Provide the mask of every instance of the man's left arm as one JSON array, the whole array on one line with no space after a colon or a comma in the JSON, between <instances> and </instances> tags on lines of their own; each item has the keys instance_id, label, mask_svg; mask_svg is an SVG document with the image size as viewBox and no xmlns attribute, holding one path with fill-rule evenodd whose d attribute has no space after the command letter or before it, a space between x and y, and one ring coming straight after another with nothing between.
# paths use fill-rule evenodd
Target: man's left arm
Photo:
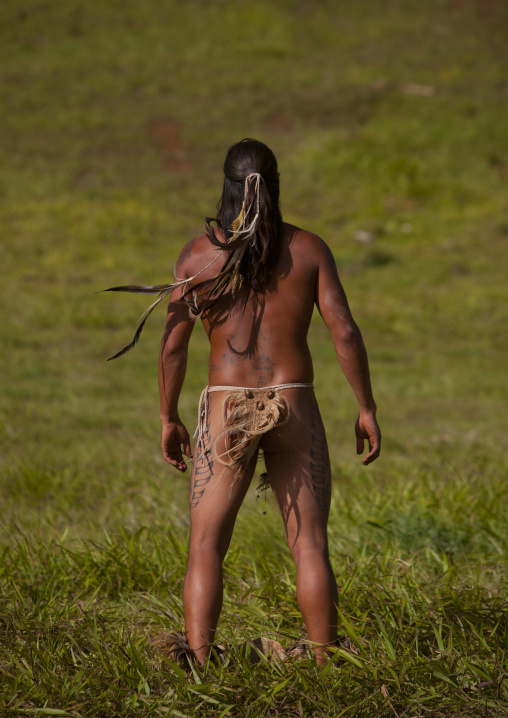
<instances>
[{"instance_id":1,"label":"man's left arm","mask_svg":"<svg viewBox=\"0 0 508 718\"><path fill-rule=\"evenodd\" d=\"M364 465L368 465L379 456L381 445L381 435L376 416L376 406L372 392L367 354L360 331L351 314L345 293L338 276L336 264L330 249L320 240L316 252L319 259L319 268L316 291L316 304L331 335L339 362L344 374L355 394L359 405L359 416L355 426L357 455L363 453L365 439L369 444L369 452L363 459Z\"/></svg>"},{"instance_id":2,"label":"man's left arm","mask_svg":"<svg viewBox=\"0 0 508 718\"><path fill-rule=\"evenodd\" d=\"M159 371L160 417L162 425L162 435L161 446L165 460L180 471L185 472L187 467L183 457L183 452L188 458L192 456L189 433L181 421L178 412L178 402L186 372L189 341L195 322L189 315L188 307L180 298L181 291L176 289L168 306L167 322L161 344L159 359Z\"/></svg>"}]
</instances>

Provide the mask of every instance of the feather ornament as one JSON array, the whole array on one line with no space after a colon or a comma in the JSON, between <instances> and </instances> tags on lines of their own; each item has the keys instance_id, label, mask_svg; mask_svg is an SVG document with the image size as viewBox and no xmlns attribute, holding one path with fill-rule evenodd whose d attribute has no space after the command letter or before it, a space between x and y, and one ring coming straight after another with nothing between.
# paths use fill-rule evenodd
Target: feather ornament
<instances>
[{"instance_id":1,"label":"feather ornament","mask_svg":"<svg viewBox=\"0 0 508 718\"><path fill-rule=\"evenodd\" d=\"M148 318L157 305L172 293L176 288L184 288L184 295L188 292L194 279L201 274L217 260L223 254L223 250L207 264L207 265L192 277L184 279L171 283L163 285L125 285L109 288L102 291L121 291L140 294L159 294L158 298L145 310L138 320L139 325L135 333L133 340L120 351L107 360L110 361L122 356L136 345L142 332L144 326ZM194 302L197 310L197 297L194 295Z\"/></svg>"},{"instance_id":2,"label":"feather ornament","mask_svg":"<svg viewBox=\"0 0 508 718\"><path fill-rule=\"evenodd\" d=\"M241 210L238 216L231 224L232 235L223 242L212 232L210 238L211 244L221 251L204 267L192 277L161 285L125 285L112 287L102 291L128 292L139 294L157 294L157 298L143 313L138 320L139 325L132 341L107 361L111 361L122 356L137 344L146 321L156 306L178 288L184 288L182 299L188 304L192 318L198 318L204 310L199 308L198 299L203 298L210 301L209 308L217 303L228 289L234 297L245 281L239 269L245 252L251 242L256 240L256 231L260 208L259 190L262 178L260 173L251 173L246 177L244 187L244 197ZM197 290L192 288L192 282L226 252L228 256L221 270L210 279L200 282ZM254 196L247 209L246 208L249 191L252 184L254 185ZM247 225L248 218L255 207L255 215ZM208 293L204 292L208 288Z\"/></svg>"},{"instance_id":3,"label":"feather ornament","mask_svg":"<svg viewBox=\"0 0 508 718\"><path fill-rule=\"evenodd\" d=\"M182 280L171 284L163 285L146 286L142 285L126 285L109 288L102 291L121 291L142 294L159 294L159 296L143 313L138 320L139 325L135 333L133 340L116 354L108 358L108 362L122 356L135 346L138 342L144 326L149 316L157 305L165 298L169 296L173 290L186 284L189 280Z\"/></svg>"},{"instance_id":4,"label":"feather ornament","mask_svg":"<svg viewBox=\"0 0 508 718\"><path fill-rule=\"evenodd\" d=\"M244 199L242 206L242 208L238 216L231 224L231 229L235 232L239 229L244 219L245 204L245 200Z\"/></svg>"}]
</instances>

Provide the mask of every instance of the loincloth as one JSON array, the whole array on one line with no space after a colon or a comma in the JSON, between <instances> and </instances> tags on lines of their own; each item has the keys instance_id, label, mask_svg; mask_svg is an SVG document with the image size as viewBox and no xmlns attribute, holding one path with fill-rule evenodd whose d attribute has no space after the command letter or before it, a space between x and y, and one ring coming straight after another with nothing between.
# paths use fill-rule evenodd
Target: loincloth
<instances>
[{"instance_id":1,"label":"loincloth","mask_svg":"<svg viewBox=\"0 0 508 718\"><path fill-rule=\"evenodd\" d=\"M289 401L280 394L282 390L296 388L314 388L312 383L289 383L258 388L229 386L207 386L201 394L198 413L196 455L202 452L203 458L210 459L205 450L204 435L208 424L209 400L209 392L227 392L223 401L221 426L211 446L211 456L221 464L234 470L233 481L237 480L249 463L257 447L258 437L277 427L284 426L289 420L291 412ZM218 446L222 443L226 450L218 450Z\"/></svg>"}]
</instances>

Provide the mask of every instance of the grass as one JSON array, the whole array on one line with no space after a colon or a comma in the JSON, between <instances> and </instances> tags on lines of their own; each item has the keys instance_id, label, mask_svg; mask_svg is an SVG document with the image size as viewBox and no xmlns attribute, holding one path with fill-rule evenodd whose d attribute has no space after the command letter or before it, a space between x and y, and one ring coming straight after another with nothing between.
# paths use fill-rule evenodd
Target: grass
<instances>
[{"instance_id":1,"label":"grass","mask_svg":"<svg viewBox=\"0 0 508 718\"><path fill-rule=\"evenodd\" d=\"M1 9L0 71L5 110L0 121L0 218L3 227L0 427L0 714L8 716L377 716L505 716L507 701L506 514L506 306L508 131L504 120L507 12L502 2L375 2L339 4L284 0L278 3L130 2L7 3ZM304 632L295 599L294 576L273 497L246 499L226 562L226 601L220 626L221 640L230 647L231 665L184 675L149 648L150 636L183 626L181 599L187 540L187 479L170 473L159 452L156 363L164 312L152 318L135 353L112 365L103 361L127 342L145 300L94 293L108 286L130 282L166 282L181 245L200 231L219 196L224 150L243 136L257 136L272 146L280 162L284 218L319 232L331 245L354 313L366 338L384 438L384 454L366 470L353 453L355 402L338 368L326 330L317 316L310 329L317 392L330 444L333 472L330 536L332 563L339 585L341 626L359 650L321 671L314 665L246 664L236 646L248 637L265 635L288 645ZM194 426L199 391L206 382L206 337L196 329L180 408L186 425Z\"/></svg>"}]
</instances>

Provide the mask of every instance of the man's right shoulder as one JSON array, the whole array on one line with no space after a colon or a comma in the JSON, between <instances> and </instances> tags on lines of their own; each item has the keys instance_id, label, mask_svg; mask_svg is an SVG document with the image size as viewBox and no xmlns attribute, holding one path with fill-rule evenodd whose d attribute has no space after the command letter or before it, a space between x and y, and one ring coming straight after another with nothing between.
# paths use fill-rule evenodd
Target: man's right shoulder
<instances>
[{"instance_id":1,"label":"man's right shoulder","mask_svg":"<svg viewBox=\"0 0 508 718\"><path fill-rule=\"evenodd\" d=\"M175 264L175 274L180 278L184 278L180 275L188 275L193 272L187 271L195 259L204 251L208 250L210 247L210 241L206 233L202 233L202 234L187 242L181 251Z\"/></svg>"}]
</instances>

